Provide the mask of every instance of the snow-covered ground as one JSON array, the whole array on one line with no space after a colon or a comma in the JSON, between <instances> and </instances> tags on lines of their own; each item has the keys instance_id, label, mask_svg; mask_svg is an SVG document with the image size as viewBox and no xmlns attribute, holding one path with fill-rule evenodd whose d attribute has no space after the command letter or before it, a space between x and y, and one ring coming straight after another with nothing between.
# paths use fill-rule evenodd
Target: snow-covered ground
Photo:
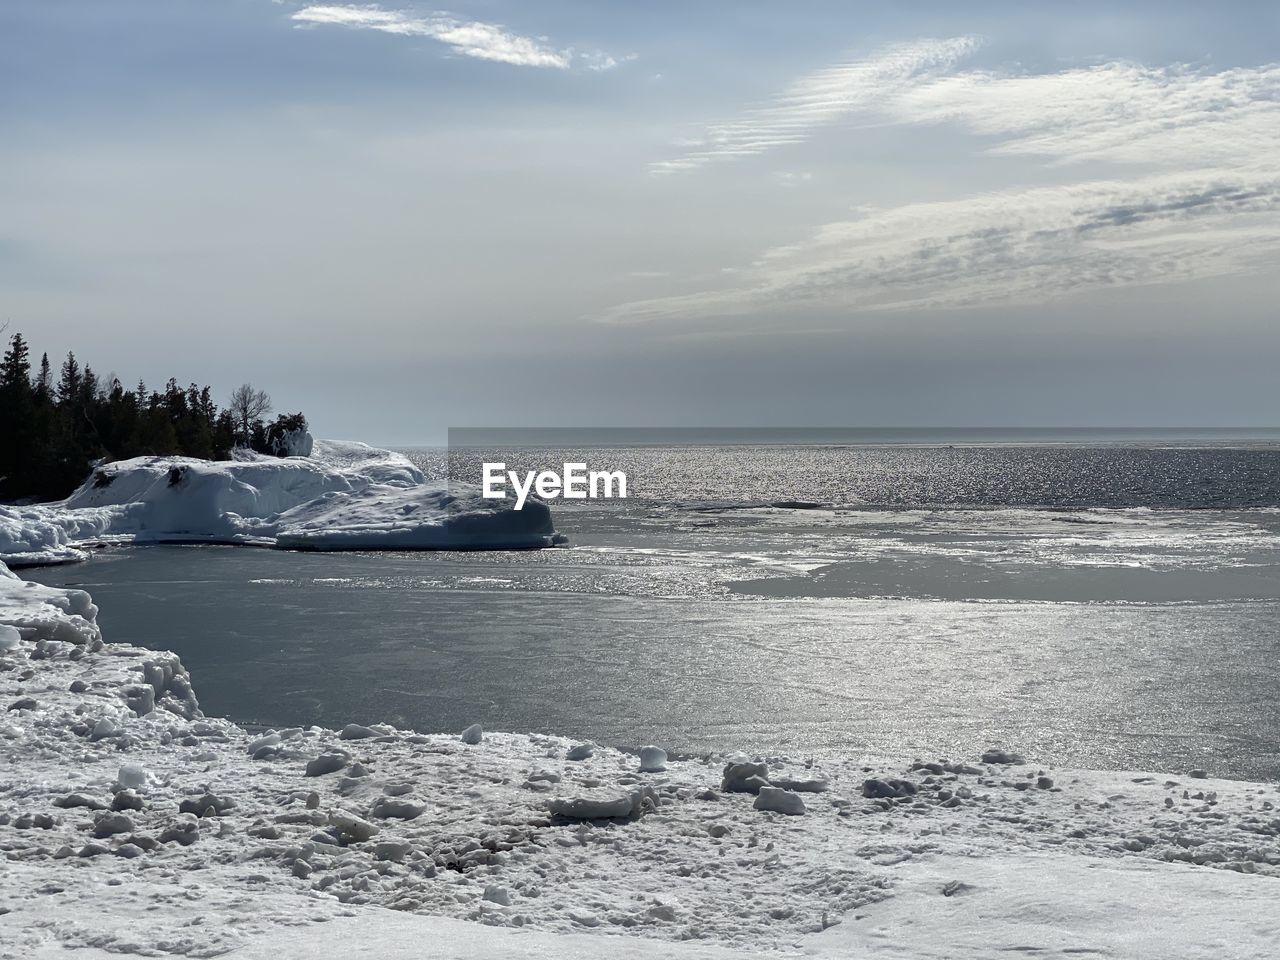
<instances>
[{"instance_id":1,"label":"snow-covered ground","mask_svg":"<svg viewBox=\"0 0 1280 960\"><path fill-rule=\"evenodd\" d=\"M64 502L23 506L0 506L0 560L14 566L82 560L87 546L102 543L195 542L249 544L295 549L332 550L355 549L512 548L550 545L556 538L548 506L531 498L520 511L511 510L512 500L483 500L479 488L467 484L426 481L421 471L402 455L356 442L315 440L309 456L280 458L251 455L235 461L207 461L178 457L146 457L103 464Z\"/></svg>"},{"instance_id":2,"label":"snow-covered ground","mask_svg":"<svg viewBox=\"0 0 1280 960\"><path fill-rule=\"evenodd\" d=\"M422 735L361 717L342 731L316 728L252 732L200 713L190 679L174 655L102 641L89 595L26 584L0 570L0 748L0 957L213 956L264 958L375 956L469 958L818 956L993 957L1022 953L1051 957L1273 957L1280 938L1280 792L1275 785L1194 776L1045 769L1008 755L900 760L856 756L744 758L674 758L646 773L637 756L554 737L505 733Z\"/></svg>"}]
</instances>

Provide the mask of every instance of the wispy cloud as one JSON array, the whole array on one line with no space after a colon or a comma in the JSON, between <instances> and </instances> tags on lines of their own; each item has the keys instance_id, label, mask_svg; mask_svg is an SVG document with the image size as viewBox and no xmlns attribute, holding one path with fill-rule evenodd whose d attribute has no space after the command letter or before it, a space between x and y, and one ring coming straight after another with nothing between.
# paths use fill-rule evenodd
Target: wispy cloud
<instances>
[{"instance_id":1,"label":"wispy cloud","mask_svg":"<svg viewBox=\"0 0 1280 960\"><path fill-rule=\"evenodd\" d=\"M401 36L429 38L444 44L458 55L520 66L569 69L577 62L585 69L594 71L609 70L622 61L600 51L576 52L572 48L558 49L548 46L545 38L533 38L512 33L496 24L462 20L446 13L419 16L402 11L385 9L375 4L359 5L326 4L308 6L292 14L291 19L300 26L333 26L377 31Z\"/></svg>"},{"instance_id":2,"label":"wispy cloud","mask_svg":"<svg viewBox=\"0 0 1280 960\"><path fill-rule=\"evenodd\" d=\"M1163 176L1130 183L1119 181L996 193L957 201L915 204L828 224L804 241L770 250L741 275L741 284L694 294L628 303L610 310L602 319L624 323L742 314L815 304L849 311L972 306L981 304L1038 302L1097 287L1178 281L1237 272L1272 261L1280 251L1280 176L1260 170L1216 177Z\"/></svg>"},{"instance_id":3,"label":"wispy cloud","mask_svg":"<svg viewBox=\"0 0 1280 960\"><path fill-rule=\"evenodd\" d=\"M757 155L777 147L803 142L817 129L833 123L847 115L865 109L903 85L921 80L933 71L949 68L980 46L974 36L938 40L922 40L891 45L866 58L836 64L800 78L768 103L747 111L739 118L710 125L703 133L684 145L686 149L677 157L654 162L650 166L654 173L667 173L698 168L715 161Z\"/></svg>"},{"instance_id":4,"label":"wispy cloud","mask_svg":"<svg viewBox=\"0 0 1280 960\"><path fill-rule=\"evenodd\" d=\"M711 281L703 292L623 304L604 314L609 322L636 322L750 314L803 304L855 311L1041 302L1090 289L1177 281L1256 270L1280 256L1280 178L1273 159L1280 142L1280 66L1213 72L1115 63L1043 76L972 72L910 79L855 111L877 122L951 124L986 139L973 141L975 151L1040 157L1057 168L1085 160L1115 164L1118 176L860 212L828 224L797 242L773 248L737 273L729 286Z\"/></svg>"},{"instance_id":5,"label":"wispy cloud","mask_svg":"<svg viewBox=\"0 0 1280 960\"><path fill-rule=\"evenodd\" d=\"M877 104L884 116L901 123L958 123L976 133L998 139L991 152L1046 157L1063 164L1087 160L1206 167L1274 154L1280 134L1280 64L1205 73L1184 67L1150 67L1129 63L1113 63L1043 75L1026 75L967 72L902 87Z\"/></svg>"}]
</instances>

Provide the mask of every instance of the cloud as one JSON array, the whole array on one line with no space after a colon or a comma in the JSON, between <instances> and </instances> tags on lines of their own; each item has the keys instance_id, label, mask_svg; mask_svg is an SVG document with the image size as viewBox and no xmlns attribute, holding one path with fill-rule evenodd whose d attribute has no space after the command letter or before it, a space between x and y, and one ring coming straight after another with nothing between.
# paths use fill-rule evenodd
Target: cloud
<instances>
[{"instance_id":1,"label":"cloud","mask_svg":"<svg viewBox=\"0 0 1280 960\"><path fill-rule=\"evenodd\" d=\"M630 62L638 58L633 54L629 54L619 58L600 51L574 52L575 59L587 70L594 72L602 72L614 69L624 63Z\"/></svg>"},{"instance_id":2,"label":"cloud","mask_svg":"<svg viewBox=\"0 0 1280 960\"><path fill-rule=\"evenodd\" d=\"M772 175L773 180L780 186L789 187L794 187L812 181L813 177L812 173L808 171L775 171Z\"/></svg>"},{"instance_id":3,"label":"cloud","mask_svg":"<svg viewBox=\"0 0 1280 960\"><path fill-rule=\"evenodd\" d=\"M976 50L980 42L971 36L941 40L921 40L888 46L870 57L838 64L803 76L767 104L748 111L738 119L712 124L702 134L683 145L690 148L675 158L653 162L649 169L660 174L699 168L713 162L761 154L773 148L806 141L814 130L869 107L901 85L917 82L934 70L945 69Z\"/></svg>"},{"instance_id":4,"label":"cloud","mask_svg":"<svg viewBox=\"0 0 1280 960\"><path fill-rule=\"evenodd\" d=\"M1180 66L1154 68L1130 63L1112 63L1042 75L1020 75L971 72L937 78L897 90L878 105L885 117L900 123L956 123L979 135L997 138L992 153L1046 157L1062 165L1088 160L1200 167L1223 165L1275 153L1280 126L1280 64L1205 73Z\"/></svg>"},{"instance_id":5,"label":"cloud","mask_svg":"<svg viewBox=\"0 0 1280 960\"><path fill-rule=\"evenodd\" d=\"M1249 171L1154 176L1133 182L1112 181L999 192L953 201L911 204L828 224L803 241L769 250L742 274L743 283L693 294L634 302L615 307L600 318L609 322L628 323L746 314L813 304L848 311L970 307L983 304L1043 302L1092 288L1182 281L1262 267L1280 254L1280 175L1266 168Z\"/></svg>"},{"instance_id":6,"label":"cloud","mask_svg":"<svg viewBox=\"0 0 1280 960\"><path fill-rule=\"evenodd\" d=\"M531 38L511 33L497 25L473 21L464 21L444 13L421 17L372 5L312 5L295 12L290 18L300 26L336 26L377 31L395 35L430 38L446 45L455 53L469 57L520 66L568 69L578 60L586 70L597 71L612 69L622 61L600 51L576 52L571 49L557 50L546 45L543 38Z\"/></svg>"},{"instance_id":7,"label":"cloud","mask_svg":"<svg viewBox=\"0 0 1280 960\"><path fill-rule=\"evenodd\" d=\"M766 312L800 304L845 311L962 307L1000 303L1038 303L1097 288L1173 282L1259 270L1280 255L1280 178L1273 159L1280 140L1280 67L1273 65L1213 72L1112 63L1042 75L973 72L926 76L907 70L884 95L841 111L881 123L954 125L973 137L976 153L1032 156L1065 171L1084 160L1112 164L1118 176L1042 187L1010 189L952 200L859 211L857 216L828 223L798 242L773 248L734 275L735 284L709 280L703 292L621 304L601 318L613 322L667 321Z\"/></svg>"}]
</instances>

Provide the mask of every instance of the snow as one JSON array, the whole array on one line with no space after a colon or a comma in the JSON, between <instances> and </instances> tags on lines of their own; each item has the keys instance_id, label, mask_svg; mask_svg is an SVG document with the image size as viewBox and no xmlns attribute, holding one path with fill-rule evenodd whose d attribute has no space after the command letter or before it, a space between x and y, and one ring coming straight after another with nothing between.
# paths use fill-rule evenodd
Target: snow
<instances>
[{"instance_id":1,"label":"snow","mask_svg":"<svg viewBox=\"0 0 1280 960\"><path fill-rule=\"evenodd\" d=\"M1278 785L1154 773L1052 769L1019 760L1008 743L1001 759L849 756L668 756L663 772L642 773L635 755L598 745L585 757L568 738L487 731L477 744L463 744L456 733L422 734L358 716L340 730L297 728L253 732L201 713L190 677L175 655L103 641L89 595L24 584L0 565L0 620L22 635L17 650L0 654L0 836L6 882L0 886L0 956L92 958L169 955L234 958L409 957L486 958L970 957L1273 957L1280 932L1280 792ZM804 816L755 809L758 800L803 789Z\"/></svg>"},{"instance_id":2,"label":"snow","mask_svg":"<svg viewBox=\"0 0 1280 960\"><path fill-rule=\"evenodd\" d=\"M280 458L246 454L233 461L208 461L179 457L142 457L100 465L78 490L60 503L0 507L0 560L15 566L82 560L92 544L178 542L241 544L315 550L388 549L491 549L547 546L558 540L547 504L531 499L520 512L510 509L510 501L485 499L474 485L429 480L404 456L356 442L315 440L310 455Z\"/></svg>"},{"instance_id":3,"label":"snow","mask_svg":"<svg viewBox=\"0 0 1280 960\"><path fill-rule=\"evenodd\" d=\"M57 522L48 507L17 507L0 505L0 559L15 567L72 562L87 558L87 552L72 545L72 541L81 531L78 523L69 515L64 522ZM97 523L84 533L92 536Z\"/></svg>"}]
</instances>

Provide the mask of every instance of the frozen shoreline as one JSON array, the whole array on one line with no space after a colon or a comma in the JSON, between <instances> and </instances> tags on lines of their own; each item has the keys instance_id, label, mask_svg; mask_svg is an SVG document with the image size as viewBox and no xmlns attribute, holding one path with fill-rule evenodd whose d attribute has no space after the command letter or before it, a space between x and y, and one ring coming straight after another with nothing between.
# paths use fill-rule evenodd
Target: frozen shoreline
<instances>
[{"instance_id":1,"label":"frozen shoreline","mask_svg":"<svg viewBox=\"0 0 1280 960\"><path fill-rule=\"evenodd\" d=\"M800 817L757 810L755 795L722 790L723 757L672 761L664 772L640 773L637 757L599 746L583 761L565 758L573 743L560 737L487 733L479 743L380 726L280 731L278 741L200 714L188 677L174 655L102 641L88 594L40 587L6 575L0 582L0 623L16 625L23 638L0 657L0 757L0 841L8 880L0 900L0 956L342 956L356 943L385 956L415 956L428 936L449 956L733 956L762 955L998 956L1019 945L1053 956L1086 949L1113 956L1269 956L1280 933L1280 797L1276 785L1153 774L1057 770L960 758L948 767L861 757L821 760L766 758L770 781L804 788ZM579 823L550 814L550 803L562 810L636 809L639 818ZM126 794L115 783L126 764L142 767L146 783Z\"/></svg>"},{"instance_id":2,"label":"frozen shoreline","mask_svg":"<svg viewBox=\"0 0 1280 960\"><path fill-rule=\"evenodd\" d=\"M0 505L0 560L13 568L84 560L93 544L210 543L325 551L353 550L512 549L547 547L561 541L545 503L531 498L519 511L511 509L511 500L484 499L478 486L429 480L405 456L356 442L308 439L309 456L275 457L247 454L234 461L208 461L179 457L144 457L101 464L67 500L49 504Z\"/></svg>"}]
</instances>

